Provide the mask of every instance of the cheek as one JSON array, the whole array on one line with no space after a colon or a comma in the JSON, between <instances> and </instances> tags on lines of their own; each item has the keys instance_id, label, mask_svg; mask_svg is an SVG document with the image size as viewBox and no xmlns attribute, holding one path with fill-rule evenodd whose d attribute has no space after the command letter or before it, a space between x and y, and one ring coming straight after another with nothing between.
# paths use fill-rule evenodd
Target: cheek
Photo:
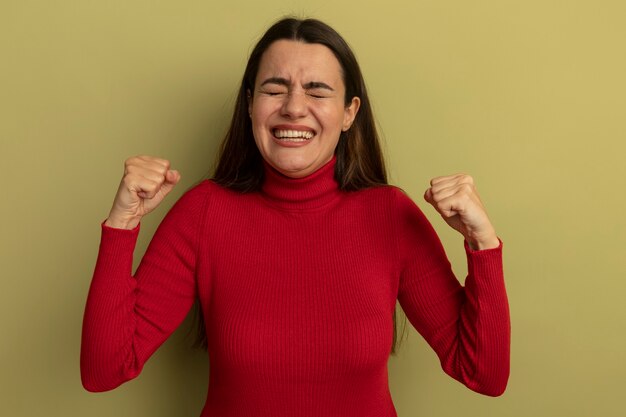
<instances>
[{"instance_id":1,"label":"cheek","mask_svg":"<svg viewBox=\"0 0 626 417\"><path fill-rule=\"evenodd\" d=\"M264 101L260 101L252 106L252 117L253 129L261 129L266 128L269 124L273 116L278 111L280 107L275 103Z\"/></svg>"},{"instance_id":2,"label":"cheek","mask_svg":"<svg viewBox=\"0 0 626 417\"><path fill-rule=\"evenodd\" d=\"M253 132L259 132L266 128L268 120L268 115L265 108L257 107L258 108L253 108L251 118Z\"/></svg>"},{"instance_id":3,"label":"cheek","mask_svg":"<svg viewBox=\"0 0 626 417\"><path fill-rule=\"evenodd\" d=\"M340 131L343 125L344 113L344 109L341 107L333 107L329 108L321 109L317 112L318 118L324 127L325 129L333 131L338 130Z\"/></svg>"}]
</instances>

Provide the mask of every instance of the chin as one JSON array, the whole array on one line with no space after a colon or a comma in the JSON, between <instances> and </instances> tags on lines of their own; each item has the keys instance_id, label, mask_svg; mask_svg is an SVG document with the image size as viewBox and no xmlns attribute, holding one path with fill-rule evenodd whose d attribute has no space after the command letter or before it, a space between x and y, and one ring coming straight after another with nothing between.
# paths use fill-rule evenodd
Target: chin
<instances>
[{"instance_id":1,"label":"chin","mask_svg":"<svg viewBox=\"0 0 626 417\"><path fill-rule=\"evenodd\" d=\"M315 164L315 160L307 160L303 158L284 158L286 159L274 160L271 161L271 165L275 168L280 172L287 176L296 178L308 175L314 171L313 167Z\"/></svg>"},{"instance_id":2,"label":"chin","mask_svg":"<svg viewBox=\"0 0 626 417\"><path fill-rule=\"evenodd\" d=\"M308 166L298 166L291 165L287 166L278 166L277 169L282 173L287 176L295 178L303 177L313 172Z\"/></svg>"}]
</instances>

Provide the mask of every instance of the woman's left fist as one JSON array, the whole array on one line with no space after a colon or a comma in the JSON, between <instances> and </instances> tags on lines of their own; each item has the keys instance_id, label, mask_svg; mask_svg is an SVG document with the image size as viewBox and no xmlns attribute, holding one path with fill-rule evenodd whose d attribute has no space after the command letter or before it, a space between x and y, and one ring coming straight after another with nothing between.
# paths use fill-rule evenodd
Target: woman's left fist
<instances>
[{"instance_id":1,"label":"woman's left fist","mask_svg":"<svg viewBox=\"0 0 626 417\"><path fill-rule=\"evenodd\" d=\"M425 200L435 208L449 225L463 235L471 248L475 250L494 248L499 247L499 241L474 184L473 178L466 174L456 174L433 178L430 182L431 186L426 191L424 195Z\"/></svg>"}]
</instances>

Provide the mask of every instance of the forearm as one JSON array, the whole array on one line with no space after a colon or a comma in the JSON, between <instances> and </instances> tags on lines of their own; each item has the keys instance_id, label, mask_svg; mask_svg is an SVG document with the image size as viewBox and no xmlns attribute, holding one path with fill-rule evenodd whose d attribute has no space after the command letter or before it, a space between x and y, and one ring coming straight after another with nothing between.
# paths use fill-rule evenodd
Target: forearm
<instances>
[{"instance_id":1,"label":"forearm","mask_svg":"<svg viewBox=\"0 0 626 417\"><path fill-rule=\"evenodd\" d=\"M509 372L509 348L510 330L508 304L504 283L501 242L494 248L472 250L467 239L464 243L468 262L468 275L463 287L455 276L442 244L435 231L421 211L412 201L397 193L399 209L398 250L401 269L397 298L411 323L435 351L445 372L475 391L488 395L499 395L505 390ZM479 239L479 246L485 242Z\"/></svg>"},{"instance_id":2,"label":"forearm","mask_svg":"<svg viewBox=\"0 0 626 417\"><path fill-rule=\"evenodd\" d=\"M211 185L207 180L184 194L168 212L154 234L134 275L132 274L133 254L140 226L127 230L109 227L103 222L101 243L85 310L81 350L81 373L83 384L89 391L100 391L109 390L138 375L146 361L181 323L189 311L196 297L196 256L204 204Z\"/></svg>"},{"instance_id":3,"label":"forearm","mask_svg":"<svg viewBox=\"0 0 626 417\"><path fill-rule=\"evenodd\" d=\"M464 289L464 301L458 327L459 337L456 353L450 362L445 365L446 371L473 390L487 395L496 396L501 395L505 390L509 376L510 358L510 322L508 301L505 288L501 253L502 249L500 240L499 245L494 249L475 251L466 246L468 265L468 273Z\"/></svg>"},{"instance_id":4,"label":"forearm","mask_svg":"<svg viewBox=\"0 0 626 417\"><path fill-rule=\"evenodd\" d=\"M136 282L132 275L133 252L139 228L132 230L115 230L102 227L102 239L85 309L81 346L81 376L84 387L90 391L103 391L112 389L137 375L141 371L133 347L135 295Z\"/></svg>"}]
</instances>

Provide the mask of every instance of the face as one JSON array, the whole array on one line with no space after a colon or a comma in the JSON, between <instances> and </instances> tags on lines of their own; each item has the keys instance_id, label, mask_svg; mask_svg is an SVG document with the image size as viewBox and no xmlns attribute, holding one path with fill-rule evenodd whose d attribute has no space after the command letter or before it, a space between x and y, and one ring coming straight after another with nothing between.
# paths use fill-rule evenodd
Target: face
<instances>
[{"instance_id":1,"label":"face","mask_svg":"<svg viewBox=\"0 0 626 417\"><path fill-rule=\"evenodd\" d=\"M262 56L255 82L254 91L248 91L248 103L256 145L265 160L282 174L295 178L303 177L313 172L332 159L341 132L349 129L357 113L361 101L355 96L346 107L345 100L345 86L343 82L341 65L330 49L323 45L287 40L280 40L271 44Z\"/></svg>"}]
</instances>

